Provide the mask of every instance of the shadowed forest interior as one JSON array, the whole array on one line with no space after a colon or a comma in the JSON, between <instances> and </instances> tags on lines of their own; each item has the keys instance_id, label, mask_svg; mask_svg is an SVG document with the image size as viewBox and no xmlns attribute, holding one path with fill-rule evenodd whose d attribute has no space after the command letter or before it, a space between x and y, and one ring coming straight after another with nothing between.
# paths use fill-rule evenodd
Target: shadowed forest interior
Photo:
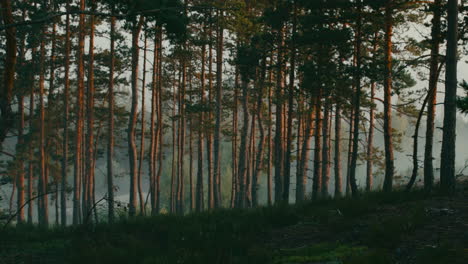
<instances>
[{"instance_id":1,"label":"shadowed forest interior","mask_svg":"<svg viewBox=\"0 0 468 264\"><path fill-rule=\"evenodd\" d=\"M43 246L29 245L40 253L18 253L26 263L50 250L58 253L54 263L75 262L80 258L99 263L250 263L459 263L465 263L468 236L447 230L447 244L410 250L405 232L416 241L444 221L449 227L464 226L458 220L467 215L466 201L468 158L465 136L468 131L468 84L463 77L467 71L468 1L449 0L256 0L0 0L1 15L0 36L0 222L4 233L27 241L27 232ZM85 250L89 239L111 244L101 247L103 257ZM117 253L121 239L135 249ZM70 243L80 245L72 260L67 252ZM1 251L8 264L17 248ZM379 230L378 221L385 221L389 230ZM145 227L156 237L146 240ZM257 241L266 233L267 241ZM217 239L227 244L215 246Z\"/></svg>"}]
</instances>

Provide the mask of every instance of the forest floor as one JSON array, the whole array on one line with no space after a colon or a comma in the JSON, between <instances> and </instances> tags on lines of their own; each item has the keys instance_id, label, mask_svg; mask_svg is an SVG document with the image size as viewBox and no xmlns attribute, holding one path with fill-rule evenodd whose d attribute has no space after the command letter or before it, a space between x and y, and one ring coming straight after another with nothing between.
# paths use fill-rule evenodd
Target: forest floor
<instances>
[{"instance_id":1,"label":"forest floor","mask_svg":"<svg viewBox=\"0 0 468 264\"><path fill-rule=\"evenodd\" d=\"M95 225L61 228L44 229L28 226L0 228L0 264L21 263L114 263L172 263L262 263L285 264L306 263L310 264L385 263L448 263L468 264L468 181L459 185L457 194L449 197L437 194L428 194L421 191L385 193L378 192L363 194L359 197L317 201L291 206L279 206L245 210L221 210L184 216L165 215L154 217L140 217L120 220L114 224L102 223Z\"/></svg>"}]
</instances>

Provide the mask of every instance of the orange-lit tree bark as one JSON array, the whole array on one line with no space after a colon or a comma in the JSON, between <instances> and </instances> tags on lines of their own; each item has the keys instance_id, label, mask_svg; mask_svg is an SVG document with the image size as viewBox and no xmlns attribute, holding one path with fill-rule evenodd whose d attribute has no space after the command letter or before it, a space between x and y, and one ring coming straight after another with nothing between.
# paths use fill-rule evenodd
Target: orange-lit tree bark
<instances>
[{"instance_id":1,"label":"orange-lit tree bark","mask_svg":"<svg viewBox=\"0 0 468 264\"><path fill-rule=\"evenodd\" d=\"M330 164L329 155L330 151L328 142L330 135L329 129L330 121L330 107L331 109L330 98L328 94L325 99L324 110L322 130L322 153L319 155L322 155L322 164L319 166L322 166L321 183L320 187L321 197L326 199L328 196L328 191L330 176Z\"/></svg>"},{"instance_id":2,"label":"orange-lit tree bark","mask_svg":"<svg viewBox=\"0 0 468 264\"><path fill-rule=\"evenodd\" d=\"M434 180L433 153L434 130L435 112L435 108L437 101L437 87L439 76L438 77L440 57L441 30L442 0L435 0L431 7L433 10L432 27L431 36L432 34L431 45L431 50L429 84L429 96L427 108L426 136L424 158L424 188L429 191L432 189Z\"/></svg>"},{"instance_id":3,"label":"orange-lit tree bark","mask_svg":"<svg viewBox=\"0 0 468 264\"><path fill-rule=\"evenodd\" d=\"M334 165L335 183L334 198L338 198L342 196L342 178L341 155L341 130L342 126L341 121L342 123L341 112L341 107L340 102L336 102L335 115L335 131L334 154Z\"/></svg>"},{"instance_id":4,"label":"orange-lit tree bark","mask_svg":"<svg viewBox=\"0 0 468 264\"><path fill-rule=\"evenodd\" d=\"M284 36L285 30L283 26L278 32L278 47L277 62L276 85L275 93L276 101L276 120L274 145L275 153L274 151L275 165L275 203L280 203L284 198L284 160L284 146L283 142L284 138L283 134L284 130L283 111L283 107L284 77L284 62L283 64L284 56Z\"/></svg>"},{"instance_id":5,"label":"orange-lit tree bark","mask_svg":"<svg viewBox=\"0 0 468 264\"><path fill-rule=\"evenodd\" d=\"M85 23L85 18L84 14L80 14L79 19L78 45L77 58L77 85L78 83L76 105L77 103L77 115L75 139L75 155L74 174L73 197L73 224L75 225L79 224L81 211L80 198L80 189L82 170L82 145L84 118L83 114L84 102L84 59ZM80 10L85 11L85 0L80 0Z\"/></svg>"},{"instance_id":6,"label":"orange-lit tree bark","mask_svg":"<svg viewBox=\"0 0 468 264\"><path fill-rule=\"evenodd\" d=\"M385 8L385 32L384 59L385 63L384 74L384 137L385 159L385 175L383 189L385 191L391 191L393 186L394 164L393 144L392 133L392 102L391 98L392 90L392 47L393 25L393 0L387 0Z\"/></svg>"}]
</instances>

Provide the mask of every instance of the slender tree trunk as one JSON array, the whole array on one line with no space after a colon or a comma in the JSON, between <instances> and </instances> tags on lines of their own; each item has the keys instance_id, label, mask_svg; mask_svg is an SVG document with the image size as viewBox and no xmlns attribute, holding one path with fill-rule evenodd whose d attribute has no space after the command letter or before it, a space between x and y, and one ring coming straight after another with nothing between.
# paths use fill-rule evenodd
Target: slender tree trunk
<instances>
[{"instance_id":1,"label":"slender tree trunk","mask_svg":"<svg viewBox=\"0 0 468 264\"><path fill-rule=\"evenodd\" d=\"M247 167L248 158L246 154L249 148L248 143L249 118L248 107L248 81L244 79L246 77L242 76L242 99L243 121L243 126L241 132L241 138L239 153L239 167L238 171L239 183L239 190L237 196L236 195L237 200L236 207L241 208L245 208L247 204L247 199L246 195L247 191L246 187L247 173L248 165Z\"/></svg>"},{"instance_id":2,"label":"slender tree trunk","mask_svg":"<svg viewBox=\"0 0 468 264\"><path fill-rule=\"evenodd\" d=\"M79 26L78 49L77 60L78 62L77 71L78 69L77 76L78 87L77 92L77 117L75 141L76 150L75 151L74 177L73 196L73 224L75 225L79 224L81 204L80 206L80 183L82 172L81 168L82 160L81 154L82 152L82 141L83 125L84 87L84 44L85 34L84 21L85 17L84 14L80 14L79 19ZM83 11L85 10L85 0L80 0L80 10Z\"/></svg>"},{"instance_id":3,"label":"slender tree trunk","mask_svg":"<svg viewBox=\"0 0 468 264\"><path fill-rule=\"evenodd\" d=\"M145 216L145 209L143 197L142 182L142 170L145 151L145 137L146 133L145 128L146 123L145 116L145 103L146 97L145 99L146 92L145 94L146 88L146 65L147 43L147 34L145 33L144 43L143 58L143 65L142 88L142 96L141 100L142 104L141 109L141 132L140 151L140 155L138 167L138 193L140 208L140 214Z\"/></svg>"},{"instance_id":4,"label":"slender tree trunk","mask_svg":"<svg viewBox=\"0 0 468 264\"><path fill-rule=\"evenodd\" d=\"M108 102L109 106L108 121L108 140L107 163L107 192L108 198L108 219L109 223L114 223L114 204L113 167L114 143L114 81L115 54L115 50L116 18L111 16L110 49L110 54L109 77L109 84Z\"/></svg>"},{"instance_id":5,"label":"slender tree trunk","mask_svg":"<svg viewBox=\"0 0 468 264\"><path fill-rule=\"evenodd\" d=\"M374 100L375 96L376 82L372 80L370 93L371 97L371 105L369 115L369 129L367 149L366 157L367 155L366 174L366 191L371 191L373 182L373 157L374 139L374 135L375 127L374 129L375 117L375 111ZM376 56L378 39L378 32L376 32L374 36L374 43L372 52L373 56Z\"/></svg>"},{"instance_id":6,"label":"slender tree trunk","mask_svg":"<svg viewBox=\"0 0 468 264\"><path fill-rule=\"evenodd\" d=\"M209 78L209 86L208 91L209 89L208 103L210 107L209 118L209 128L207 132L207 148L208 186L208 209L214 209L214 184L213 161L213 134L211 130L211 124L213 119L213 115L211 109L213 102L213 91L212 68L213 56L212 41L212 25L210 25L208 30L209 40L209 59L208 66L209 70L208 74Z\"/></svg>"},{"instance_id":7,"label":"slender tree trunk","mask_svg":"<svg viewBox=\"0 0 468 264\"><path fill-rule=\"evenodd\" d=\"M6 34L6 42L4 72L3 85L1 86L0 99L0 150L7 135L9 128L13 126L14 119L11 107L11 102L13 94L15 75L15 69L17 58L17 50L16 27L10 27L5 30ZM12 12L12 0L1 0L0 3L2 17L4 25L13 24L14 22L14 18Z\"/></svg>"},{"instance_id":8,"label":"slender tree trunk","mask_svg":"<svg viewBox=\"0 0 468 264\"><path fill-rule=\"evenodd\" d=\"M272 103L273 93L272 85L273 81L273 71L271 68L269 71L268 98L268 132L267 139L268 143L267 170L267 202L270 207L273 203L273 185L272 172L273 152L274 154L273 145L273 138L272 125L273 121L272 117L273 101ZM270 58L270 69L273 65L273 53Z\"/></svg>"},{"instance_id":9,"label":"slender tree trunk","mask_svg":"<svg viewBox=\"0 0 468 264\"><path fill-rule=\"evenodd\" d=\"M152 82L151 111L150 132L151 136L149 162L150 185L151 203L151 214L156 215L156 179L156 162L157 156L156 156L158 144L158 137L157 133L156 120L158 108L158 95L157 84L159 61L158 55L159 45L158 36L156 36L154 40L153 66L152 77Z\"/></svg>"},{"instance_id":10,"label":"slender tree trunk","mask_svg":"<svg viewBox=\"0 0 468 264\"><path fill-rule=\"evenodd\" d=\"M202 110L199 114L199 122L198 145L198 158L196 192L196 211L200 212L204 210L204 198L203 193L204 195L203 176L203 162L204 144L203 140L204 130L204 113ZM206 45L203 43L201 51L201 71L200 80L201 84L200 93L200 104L203 105L205 104L205 77Z\"/></svg>"},{"instance_id":11,"label":"slender tree trunk","mask_svg":"<svg viewBox=\"0 0 468 264\"><path fill-rule=\"evenodd\" d=\"M67 213L66 211L67 207L66 196L68 165L68 153L69 135L68 131L69 119L69 104L70 82L69 76L70 68L70 58L71 42L70 19L70 15L66 15L66 23L65 50L65 55L64 84L64 105L63 128L62 158L61 193L61 202L60 200L61 208L61 225L66 227L67 223ZM67 0L67 6L66 10L70 10L70 4Z\"/></svg>"},{"instance_id":12,"label":"slender tree trunk","mask_svg":"<svg viewBox=\"0 0 468 264\"><path fill-rule=\"evenodd\" d=\"M46 170L46 163L45 140L45 106L44 99L45 87L44 89L45 81L45 28L43 28L42 36L40 46L40 60L39 64L40 69L39 84L39 104L40 122L39 133L40 131L39 140L39 157L40 173L38 181L38 200L39 204L38 208L39 224L41 226L48 226L48 201L46 193L47 193Z\"/></svg>"},{"instance_id":13,"label":"slender tree trunk","mask_svg":"<svg viewBox=\"0 0 468 264\"><path fill-rule=\"evenodd\" d=\"M184 192L185 187L184 182L185 175L184 170L184 163L185 141L185 129L186 125L185 116L185 96L187 73L187 62L185 58L183 58L182 65L182 79L179 88L179 127L178 140L179 138L178 147L178 175L176 212L181 215L184 213L185 191ZM185 47L186 50L186 44Z\"/></svg>"},{"instance_id":14,"label":"slender tree trunk","mask_svg":"<svg viewBox=\"0 0 468 264\"><path fill-rule=\"evenodd\" d=\"M177 177L176 172L176 142L178 139L176 140L176 122L175 118L176 114L175 110L176 106L176 96L175 85L173 85L173 96L172 119L172 159L171 178L171 182L170 203L170 211L171 213L175 213L176 203L176 181ZM180 71L179 73L179 82L180 80Z\"/></svg>"},{"instance_id":15,"label":"slender tree trunk","mask_svg":"<svg viewBox=\"0 0 468 264\"><path fill-rule=\"evenodd\" d=\"M322 166L322 159L321 155L322 151L322 144L321 140L322 134L322 127L323 123L321 105L321 95L318 95L315 100L315 109L316 113L315 114L315 138L314 161L313 177L312 196L313 200L318 198L321 184Z\"/></svg>"},{"instance_id":16,"label":"slender tree trunk","mask_svg":"<svg viewBox=\"0 0 468 264\"><path fill-rule=\"evenodd\" d=\"M456 181L455 175L456 137L456 114L457 110L456 106L457 92L458 81L457 83L457 65L458 61L457 54L458 28L458 0L448 0L447 11L448 16L447 18L448 22L447 41L446 64L445 89L444 110L443 135L441 157L440 182L442 191L449 193L454 193Z\"/></svg>"},{"instance_id":17,"label":"slender tree trunk","mask_svg":"<svg viewBox=\"0 0 468 264\"><path fill-rule=\"evenodd\" d=\"M27 221L29 225L33 225L33 209L34 201L30 199L32 199L33 195L34 175L34 141L32 136L29 141L29 153L28 176L28 200L31 200L28 204L28 210ZM34 112L35 106L34 99L35 97L34 72L32 72L30 78L30 87L29 122L29 134L33 136L34 124ZM35 57L36 48L32 47L32 61L35 61L36 55Z\"/></svg>"},{"instance_id":18,"label":"slender tree trunk","mask_svg":"<svg viewBox=\"0 0 468 264\"><path fill-rule=\"evenodd\" d=\"M24 208L25 198L24 184L25 174L26 171L24 161L25 155L24 148L25 140L24 133L25 125L25 121L24 98L26 92L22 91L17 95L18 103L19 120L18 125L18 139L16 149L16 156L18 172L16 176L17 196L17 208L16 212L17 216L17 224L23 224L25 220ZM25 34L21 39L21 44L19 52L19 64L24 67L25 64L25 55L26 49ZM25 21L26 12L24 8L22 10L22 21Z\"/></svg>"},{"instance_id":19,"label":"slender tree trunk","mask_svg":"<svg viewBox=\"0 0 468 264\"><path fill-rule=\"evenodd\" d=\"M136 128L138 105L138 78L139 56L139 37L144 21L144 17L140 16L137 23L135 20L132 31L132 75L131 79L132 93L132 103L128 129L128 141L130 169L129 215L130 217L135 216L136 212L137 201L136 197L138 173L137 168L137 164L138 156L136 142Z\"/></svg>"},{"instance_id":20,"label":"slender tree trunk","mask_svg":"<svg viewBox=\"0 0 468 264\"><path fill-rule=\"evenodd\" d=\"M84 221L90 221L91 219L89 216L91 212L93 205L94 165L93 167L94 155L94 103L95 105L94 98L95 91L94 82L94 46L95 18L92 14L89 18L90 33L89 38L89 50L88 54L89 58L88 65L88 73L87 100L87 137L86 160L86 175L85 175L87 183L85 187L85 194L88 194L86 199L87 203L83 205L84 216L86 217ZM91 0L90 4L93 11L96 9L96 4L94 0Z\"/></svg>"},{"instance_id":21,"label":"slender tree trunk","mask_svg":"<svg viewBox=\"0 0 468 264\"><path fill-rule=\"evenodd\" d=\"M313 134L312 127L313 122L314 118L314 112L316 112L314 99L312 99L310 105L310 112L308 115L306 122L306 127L304 133L304 138L302 142L299 165L297 169L298 171L296 179L296 203L303 201L305 199L307 179L307 174L309 155L310 142Z\"/></svg>"},{"instance_id":22,"label":"slender tree trunk","mask_svg":"<svg viewBox=\"0 0 468 264\"><path fill-rule=\"evenodd\" d=\"M278 65L277 69L276 84L277 85L275 94L277 103L276 104L276 119L275 142L275 187L275 203L278 203L284 200L284 170L284 146L283 141L284 137L283 134L284 130L283 111L283 100L284 80L283 82L284 74L284 67L283 63L284 55L283 51L284 45L284 27L278 33L279 37L278 42L278 55L277 61Z\"/></svg>"},{"instance_id":23,"label":"slender tree trunk","mask_svg":"<svg viewBox=\"0 0 468 264\"><path fill-rule=\"evenodd\" d=\"M430 62L429 90L430 96L428 100L427 113L426 134L424 158L424 187L428 192L432 189L434 180L433 153L434 129L435 113L435 109L437 101L437 88L439 76L438 72L440 57L441 30L442 0L435 0L432 6L433 10L432 29L431 57Z\"/></svg>"},{"instance_id":24,"label":"slender tree trunk","mask_svg":"<svg viewBox=\"0 0 468 264\"><path fill-rule=\"evenodd\" d=\"M158 91L158 95L157 100L158 100L157 109L157 117L158 121L157 132L156 134L158 138L157 137L158 146L156 149L157 153L156 154L158 158L158 167L156 177L156 212L159 213L160 211L160 206L161 202L160 195L160 181L162 172L163 160L163 145L164 139L163 128L164 122L162 114L162 95L163 97L162 88L162 68L163 62L162 58L163 42L162 28L160 26L157 31L158 37L158 77L157 79L158 83L157 87Z\"/></svg>"},{"instance_id":25,"label":"slender tree trunk","mask_svg":"<svg viewBox=\"0 0 468 264\"><path fill-rule=\"evenodd\" d=\"M266 57L264 57L262 61L259 85L257 101L256 113L258 122L259 129L259 133L258 145L257 149L256 154L255 163L252 180L252 206L257 207L259 203L258 200L258 192L260 185L260 176L262 171L263 165L263 158L265 138L265 132L264 130L262 113L263 93L265 85L266 63ZM253 156L255 153L252 153Z\"/></svg>"},{"instance_id":26,"label":"slender tree trunk","mask_svg":"<svg viewBox=\"0 0 468 264\"><path fill-rule=\"evenodd\" d=\"M330 98L325 98L324 112L322 130L322 134L323 146L321 156L322 154L322 173L321 177L322 177L320 186L321 190L321 195L323 198L327 198L329 194L328 191L330 176L330 164L329 155L330 151L328 142L330 137L329 131L330 117Z\"/></svg>"},{"instance_id":27,"label":"slender tree trunk","mask_svg":"<svg viewBox=\"0 0 468 264\"><path fill-rule=\"evenodd\" d=\"M340 103L336 103L335 124L335 139L334 148L335 146L334 153L335 157L334 158L334 165L335 183L334 198L338 198L342 196L342 178L341 155L341 126L342 128L341 119L341 107Z\"/></svg>"},{"instance_id":28,"label":"slender tree trunk","mask_svg":"<svg viewBox=\"0 0 468 264\"><path fill-rule=\"evenodd\" d=\"M236 64L235 73L234 98L233 99L234 101L232 127L233 127L232 148L232 177L231 200L231 208L235 208L235 203L238 190L239 180L237 171L238 161L237 157L238 141L238 99L238 93L240 88L239 85L240 80L239 77L239 68Z\"/></svg>"},{"instance_id":29,"label":"slender tree trunk","mask_svg":"<svg viewBox=\"0 0 468 264\"><path fill-rule=\"evenodd\" d=\"M362 17L362 2L363 1L359 0L357 4L357 11L358 15L357 20L356 32L355 36L356 40L356 53L356 67L354 76L355 86L356 88L354 96L354 107L353 114L354 112L353 145L350 169L350 184L352 195L355 196L358 194L358 190L356 180L356 174L359 139L360 110L361 94L361 51L362 41L361 37Z\"/></svg>"},{"instance_id":30,"label":"slender tree trunk","mask_svg":"<svg viewBox=\"0 0 468 264\"><path fill-rule=\"evenodd\" d=\"M296 55L296 51L295 36L297 29L297 12L296 1L294 1L294 11L292 24L291 43L291 53L289 74L288 105L287 124L286 131L287 129L286 142L286 150L284 164L284 187L283 200L287 202L289 199L289 195L291 172L291 154L293 146L293 140L292 136L293 126L294 103L295 77Z\"/></svg>"},{"instance_id":31,"label":"slender tree trunk","mask_svg":"<svg viewBox=\"0 0 468 264\"><path fill-rule=\"evenodd\" d=\"M385 48L384 91L384 134L385 156L385 176L383 189L388 192L392 190L394 170L394 157L393 150L392 127L392 107L391 103L392 85L392 47L393 25L393 9L392 11L393 0L387 0L385 11Z\"/></svg>"},{"instance_id":32,"label":"slender tree trunk","mask_svg":"<svg viewBox=\"0 0 468 264\"><path fill-rule=\"evenodd\" d=\"M218 12L217 39L217 49L216 54L217 56L216 61L217 67L216 76L217 80L216 89L216 119L214 137L214 181L214 193L215 195L214 200L214 204L215 208L219 208L222 206L221 185L221 154L220 150L221 140L221 133L222 105L223 85L222 81L223 73L223 50L224 38L223 17L224 16L223 11L219 10Z\"/></svg>"}]
</instances>

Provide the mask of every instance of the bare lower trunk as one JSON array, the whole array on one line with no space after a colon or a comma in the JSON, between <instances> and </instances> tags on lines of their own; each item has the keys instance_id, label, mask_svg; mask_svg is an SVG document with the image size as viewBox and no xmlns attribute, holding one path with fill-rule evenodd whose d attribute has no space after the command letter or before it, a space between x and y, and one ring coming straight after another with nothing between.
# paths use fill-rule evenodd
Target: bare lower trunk
<instances>
[{"instance_id":1,"label":"bare lower trunk","mask_svg":"<svg viewBox=\"0 0 468 264\"><path fill-rule=\"evenodd\" d=\"M115 17L111 17L110 50L110 54L109 77L109 88L108 101L109 106L108 125L108 140L107 163L107 183L108 215L108 219L109 223L114 223L114 201L113 170L114 141L114 78L115 56L115 27L116 21Z\"/></svg>"},{"instance_id":2,"label":"bare lower trunk","mask_svg":"<svg viewBox=\"0 0 468 264\"><path fill-rule=\"evenodd\" d=\"M322 168L321 183L320 187L321 191L321 197L327 198L329 194L328 191L330 176L330 168L329 153L330 151L328 143L329 142L329 138L330 108L329 98L326 98L325 101L323 121L322 130L322 144L323 146L321 156L322 154L322 165L321 163Z\"/></svg>"},{"instance_id":3,"label":"bare lower trunk","mask_svg":"<svg viewBox=\"0 0 468 264\"><path fill-rule=\"evenodd\" d=\"M249 117L248 108L248 83L246 80L242 80L242 99L243 121L243 126L241 132L241 138L239 153L239 167L238 171L239 181L239 189L237 197L236 207L241 208L245 208L247 204L246 189L247 167L248 158L246 154L249 148L248 143Z\"/></svg>"},{"instance_id":4,"label":"bare lower trunk","mask_svg":"<svg viewBox=\"0 0 468 264\"><path fill-rule=\"evenodd\" d=\"M447 8L448 20L447 42L446 63L445 89L444 110L443 135L441 157L440 182L441 190L447 193L454 193L456 181L455 174L456 125L456 114L457 110L456 106L457 92L457 62L458 64L457 55L458 23L457 24L458 12L458 1L454 0L449 0Z\"/></svg>"},{"instance_id":5,"label":"bare lower trunk","mask_svg":"<svg viewBox=\"0 0 468 264\"><path fill-rule=\"evenodd\" d=\"M221 128L222 110L223 101L222 103L223 87L222 79L223 75L223 56L224 30L222 24L223 14L223 10L218 10L217 40L216 61L217 68L216 73L216 77L217 81L216 86L216 119L214 135L214 178L214 204L215 208L220 208L222 204L221 189L221 154L220 150L221 138Z\"/></svg>"},{"instance_id":6,"label":"bare lower trunk","mask_svg":"<svg viewBox=\"0 0 468 264\"><path fill-rule=\"evenodd\" d=\"M85 28L84 22L85 17L84 14L80 14L79 19L78 53L77 58L78 64L77 71L77 80L78 84L77 95L77 119L75 139L75 148L76 146L75 154L74 175L73 198L73 224L76 225L80 223L81 208L80 199L80 190L82 170L82 139L84 116L83 117L84 99L84 50ZM85 11L85 0L80 0L80 10Z\"/></svg>"},{"instance_id":7,"label":"bare lower trunk","mask_svg":"<svg viewBox=\"0 0 468 264\"><path fill-rule=\"evenodd\" d=\"M204 195L203 176L203 161L204 145L203 138L204 132L204 112L199 112L199 120L198 145L198 161L197 172L196 195L196 211L200 212L204 210L204 198L203 193ZM205 104L205 64L206 46L204 43L202 47L201 62L201 73L200 80L201 84L200 97L200 104L203 105Z\"/></svg>"},{"instance_id":8,"label":"bare lower trunk","mask_svg":"<svg viewBox=\"0 0 468 264\"><path fill-rule=\"evenodd\" d=\"M143 64L142 89L142 96L141 100L142 104L141 109L141 132L140 151L138 169L138 193L140 208L140 214L145 216L145 209L143 197L142 182L142 172L145 149L145 139L146 131L145 124L146 126L145 113L145 103L146 97L145 99L146 91L146 65L147 43L147 34L145 34L144 42L143 59Z\"/></svg>"},{"instance_id":9,"label":"bare lower trunk","mask_svg":"<svg viewBox=\"0 0 468 264\"><path fill-rule=\"evenodd\" d=\"M435 0L432 7L434 14L432 21L432 36L429 81L429 91L430 95L428 101L427 111L426 134L424 158L424 186L425 190L429 191L432 189L434 180L433 153L434 130L434 126L436 109L435 109L437 101L437 87L439 76L440 47L441 39L441 24L442 4L442 0Z\"/></svg>"},{"instance_id":10,"label":"bare lower trunk","mask_svg":"<svg viewBox=\"0 0 468 264\"><path fill-rule=\"evenodd\" d=\"M392 10L393 0L387 0L385 15L385 64L384 77L385 75L384 84L384 135L385 157L385 176L383 188L384 191L391 191L393 186L394 164L393 144L392 135L392 107L391 103L392 85L392 46L393 24L393 12Z\"/></svg>"},{"instance_id":11,"label":"bare lower trunk","mask_svg":"<svg viewBox=\"0 0 468 264\"><path fill-rule=\"evenodd\" d=\"M140 16L138 21L133 21L132 38L132 74L131 78L132 96L132 101L128 129L128 143L130 175L129 208L129 216L135 216L137 203L136 195L137 183L137 164L138 156L136 142L136 128L138 104L138 78L139 56L139 37L144 20L144 16Z\"/></svg>"},{"instance_id":12,"label":"bare lower trunk","mask_svg":"<svg viewBox=\"0 0 468 264\"><path fill-rule=\"evenodd\" d=\"M334 194L334 198L338 198L342 196L342 179L341 156L341 126L342 128L341 121L341 107L339 103L336 104L335 123L335 131L334 156L335 154L334 161L335 186Z\"/></svg>"},{"instance_id":13,"label":"bare lower trunk","mask_svg":"<svg viewBox=\"0 0 468 264\"><path fill-rule=\"evenodd\" d=\"M315 138L314 161L313 177L312 194L312 199L318 199L321 184L322 166L322 159L321 155L322 151L322 144L321 140L322 134L322 126L323 122L322 118L321 101L320 95L316 98L315 105L316 103L315 109L316 113L315 114Z\"/></svg>"}]
</instances>

